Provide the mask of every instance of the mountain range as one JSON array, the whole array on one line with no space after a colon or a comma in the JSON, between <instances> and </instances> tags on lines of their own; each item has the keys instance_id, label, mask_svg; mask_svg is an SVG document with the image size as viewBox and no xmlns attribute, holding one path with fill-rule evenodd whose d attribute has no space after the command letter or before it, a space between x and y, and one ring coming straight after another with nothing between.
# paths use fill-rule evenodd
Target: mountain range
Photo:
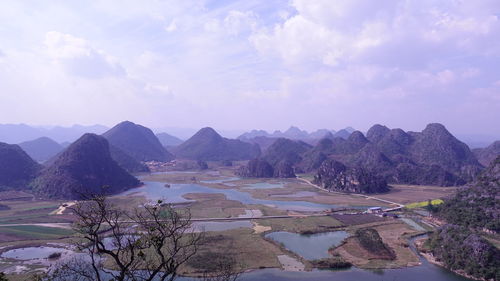
<instances>
[{"instance_id":1,"label":"mountain range","mask_svg":"<svg viewBox=\"0 0 500 281\"><path fill-rule=\"evenodd\" d=\"M74 125L70 127L63 127L59 126L51 127L37 127L24 124L0 124L0 141L13 144L29 141L42 137L47 137L59 143L66 142L72 142L80 137L85 133L93 133L100 134L109 129L107 127L100 125L85 126L81 125Z\"/></svg>"},{"instance_id":2,"label":"mountain range","mask_svg":"<svg viewBox=\"0 0 500 281\"><path fill-rule=\"evenodd\" d=\"M278 149L273 148L274 144L268 148L262 158L272 166L281 161L287 161L293 165L295 172L316 172L327 159L338 161L348 168L362 168L365 172L377 177L381 177L389 183L433 185L445 186L462 185L473 180L483 167L478 161L467 145L457 139L441 124L434 123L429 125L421 132L406 132L400 129L390 129L381 125L375 125L368 131L366 136L358 131L352 132L347 139L339 138L323 138L315 146L308 149L294 150L290 141L282 141L277 145Z\"/></svg>"},{"instance_id":3,"label":"mountain range","mask_svg":"<svg viewBox=\"0 0 500 281\"><path fill-rule=\"evenodd\" d=\"M209 127L201 129L193 136L178 146L173 148L172 151L175 154L176 158L184 159L208 161L239 160L247 160L255 158L260 155L260 149L258 145L248 143L235 139L228 139L221 136L213 129Z\"/></svg>"},{"instance_id":4,"label":"mountain range","mask_svg":"<svg viewBox=\"0 0 500 281\"><path fill-rule=\"evenodd\" d=\"M338 131L325 129L320 129L310 133L295 126L291 126L290 128L283 132L277 130L272 133L268 133L267 131L263 130L254 130L244 133L237 138L244 141L254 142L252 140L259 137L264 137L277 139L278 138L286 138L294 140L300 140L308 142L314 142L321 139L326 137L330 138L339 137L345 138L349 136L349 134L356 130L350 127L343 129Z\"/></svg>"}]
</instances>

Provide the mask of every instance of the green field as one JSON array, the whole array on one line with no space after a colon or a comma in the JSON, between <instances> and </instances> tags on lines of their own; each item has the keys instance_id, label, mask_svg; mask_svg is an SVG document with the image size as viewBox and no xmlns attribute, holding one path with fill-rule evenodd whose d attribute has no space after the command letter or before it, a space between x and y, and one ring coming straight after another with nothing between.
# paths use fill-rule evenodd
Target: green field
<instances>
[{"instance_id":1,"label":"green field","mask_svg":"<svg viewBox=\"0 0 500 281\"><path fill-rule=\"evenodd\" d=\"M23 226L0 226L0 232L4 235L14 235L17 237L25 239L55 239L72 235L73 231L69 229L57 228L53 227L35 226L29 225Z\"/></svg>"},{"instance_id":2,"label":"green field","mask_svg":"<svg viewBox=\"0 0 500 281\"><path fill-rule=\"evenodd\" d=\"M429 205L429 201L423 201L419 202L416 202L405 205L406 208L410 209L417 208L421 208L426 207ZM431 200L431 203L434 207L434 205L438 205L444 203L444 201L440 199L433 199L435 200Z\"/></svg>"}]
</instances>

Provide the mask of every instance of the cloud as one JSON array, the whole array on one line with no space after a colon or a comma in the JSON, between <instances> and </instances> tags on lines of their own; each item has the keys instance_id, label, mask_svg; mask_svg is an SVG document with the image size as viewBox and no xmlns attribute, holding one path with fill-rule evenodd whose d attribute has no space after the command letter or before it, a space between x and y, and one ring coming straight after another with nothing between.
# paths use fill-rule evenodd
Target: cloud
<instances>
[{"instance_id":1,"label":"cloud","mask_svg":"<svg viewBox=\"0 0 500 281\"><path fill-rule=\"evenodd\" d=\"M65 70L72 75L95 79L111 76L125 76L125 70L109 56L103 52L95 49L90 46L89 42L81 38L55 31L46 32L44 43L47 49L47 53L53 60L62 65Z\"/></svg>"}]
</instances>

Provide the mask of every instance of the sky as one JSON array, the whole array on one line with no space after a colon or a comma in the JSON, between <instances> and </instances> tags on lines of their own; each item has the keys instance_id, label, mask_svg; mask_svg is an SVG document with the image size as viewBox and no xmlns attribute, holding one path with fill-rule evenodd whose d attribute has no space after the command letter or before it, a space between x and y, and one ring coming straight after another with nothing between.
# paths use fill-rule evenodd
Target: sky
<instances>
[{"instance_id":1,"label":"sky","mask_svg":"<svg viewBox=\"0 0 500 281\"><path fill-rule=\"evenodd\" d=\"M35 125L101 124L111 126L125 119L151 127L198 128L208 126L224 130L287 129L291 124L310 131L319 128L338 129L348 126L364 130L376 123L420 132L430 122L442 123L454 132L465 134L500 134L500 1L496 0L363 0L165 0L26 1L18 0L1 0L0 5L0 123L25 123Z\"/></svg>"}]
</instances>

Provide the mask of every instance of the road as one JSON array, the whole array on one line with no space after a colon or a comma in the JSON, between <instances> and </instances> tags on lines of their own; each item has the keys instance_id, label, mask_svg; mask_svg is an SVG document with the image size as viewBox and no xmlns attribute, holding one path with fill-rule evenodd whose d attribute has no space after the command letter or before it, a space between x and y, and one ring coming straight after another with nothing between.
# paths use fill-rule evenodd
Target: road
<instances>
[{"instance_id":1,"label":"road","mask_svg":"<svg viewBox=\"0 0 500 281\"><path fill-rule=\"evenodd\" d=\"M240 217L218 218L192 218L191 221L194 222L205 222L222 221L220 222L229 221L238 221L251 220L272 219L287 218L310 217L318 217L327 216L330 214L322 213L320 214L296 214L273 216L246 217ZM0 224L0 227L29 226L37 226L48 227L63 228L70 229L72 223L65 222L63 223L28 223L6 224ZM123 223L135 223L132 221L120 221Z\"/></svg>"},{"instance_id":2,"label":"road","mask_svg":"<svg viewBox=\"0 0 500 281\"><path fill-rule=\"evenodd\" d=\"M384 199L379 198L362 194L346 193L339 192L333 191L328 190L319 186L304 178L297 176L297 180L298 179L312 186L325 192L346 195L350 195L355 196L362 197L366 199L376 200L377 201L387 203L398 206L396 207L386 209L382 210L386 212L389 211L393 211L398 210L404 207L402 204Z\"/></svg>"}]
</instances>

